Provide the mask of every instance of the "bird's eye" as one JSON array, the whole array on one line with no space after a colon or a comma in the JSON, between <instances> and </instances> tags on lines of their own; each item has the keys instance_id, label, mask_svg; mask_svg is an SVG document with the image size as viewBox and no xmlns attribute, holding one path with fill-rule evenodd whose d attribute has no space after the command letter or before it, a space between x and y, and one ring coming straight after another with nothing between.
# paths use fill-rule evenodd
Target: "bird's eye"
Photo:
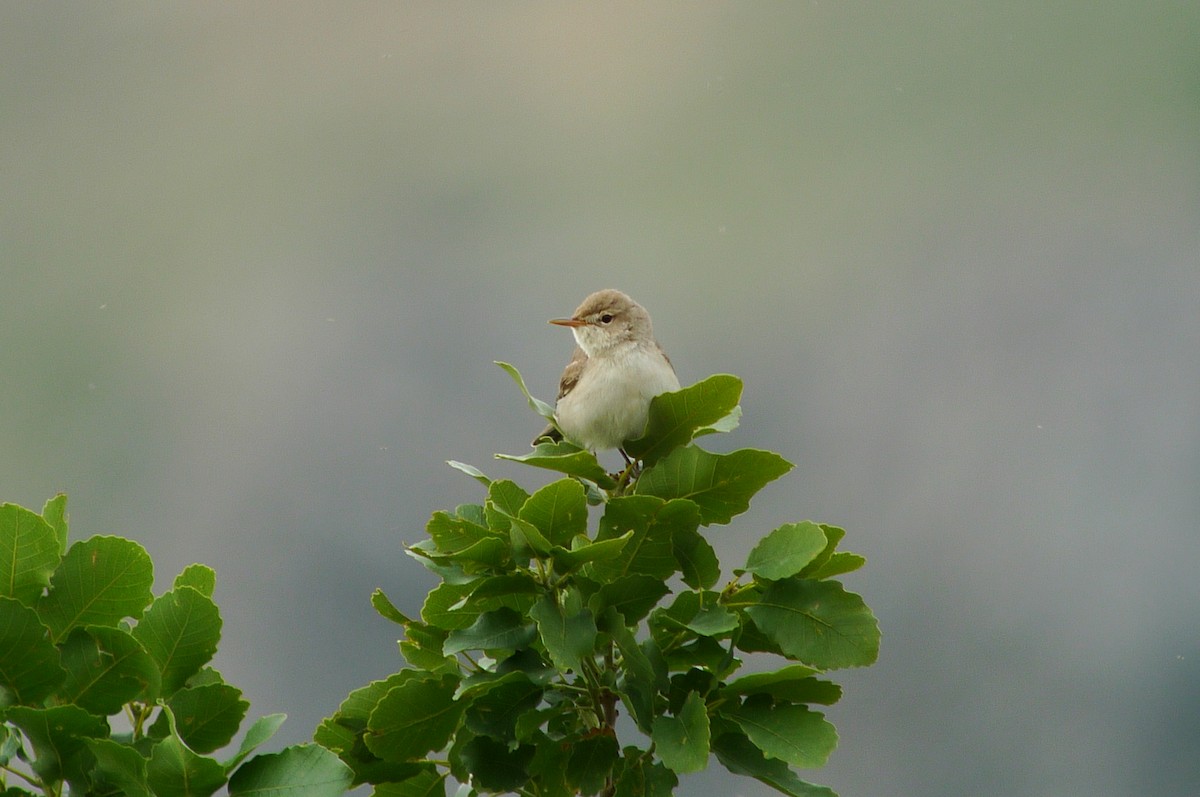
<instances>
[{"instance_id":1,"label":"bird's eye","mask_svg":"<svg viewBox=\"0 0 1200 797\"><path fill-rule=\"evenodd\" d=\"M613 319L613 314L605 313L600 317L600 321L605 324L610 323Z\"/></svg>"}]
</instances>

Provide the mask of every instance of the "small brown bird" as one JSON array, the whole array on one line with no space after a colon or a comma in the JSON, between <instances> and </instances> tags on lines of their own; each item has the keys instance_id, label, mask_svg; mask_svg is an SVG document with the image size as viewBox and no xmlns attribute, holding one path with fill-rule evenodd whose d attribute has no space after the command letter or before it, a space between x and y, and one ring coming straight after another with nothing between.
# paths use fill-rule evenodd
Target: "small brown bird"
<instances>
[{"instance_id":1,"label":"small brown bird","mask_svg":"<svg viewBox=\"0 0 1200 797\"><path fill-rule=\"evenodd\" d=\"M558 428L551 424L533 440L534 444L543 439L560 440L563 434L571 441L591 450L621 448L625 441L639 437L644 430L651 398L662 393L679 390L680 386L672 365L653 335L650 316L642 306L619 290L607 289L589 295L570 318L552 319L550 323L570 327L578 346L560 379L555 416Z\"/></svg>"}]
</instances>

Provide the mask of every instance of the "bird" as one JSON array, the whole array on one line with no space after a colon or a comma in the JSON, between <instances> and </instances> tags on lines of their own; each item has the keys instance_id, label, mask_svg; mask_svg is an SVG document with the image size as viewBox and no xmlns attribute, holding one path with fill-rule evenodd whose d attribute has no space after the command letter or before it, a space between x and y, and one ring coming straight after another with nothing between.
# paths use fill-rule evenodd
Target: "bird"
<instances>
[{"instance_id":1,"label":"bird","mask_svg":"<svg viewBox=\"0 0 1200 797\"><path fill-rule=\"evenodd\" d=\"M533 445L547 438L556 442L564 438L588 450L619 449L624 456L623 443L642 435L646 424L650 402L658 394L680 390L680 384L670 360L654 337L650 316L644 307L619 290L605 289L588 295L570 317L551 319L549 323L570 328L577 345L560 379L555 408L555 421L533 439Z\"/></svg>"}]
</instances>

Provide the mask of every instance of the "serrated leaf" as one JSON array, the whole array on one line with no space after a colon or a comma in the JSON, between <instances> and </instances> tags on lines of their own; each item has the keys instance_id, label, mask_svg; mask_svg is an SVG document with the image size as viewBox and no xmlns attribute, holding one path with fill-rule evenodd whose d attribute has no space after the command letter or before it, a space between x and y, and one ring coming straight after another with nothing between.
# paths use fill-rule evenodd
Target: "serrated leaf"
<instances>
[{"instance_id":1,"label":"serrated leaf","mask_svg":"<svg viewBox=\"0 0 1200 797\"><path fill-rule=\"evenodd\" d=\"M365 738L366 745L374 754L387 761L408 761L420 758L432 751L439 750L447 744L465 706L453 698L459 679L445 675L440 680L420 680L406 682L389 690L371 713L368 722L368 733Z\"/></svg>"},{"instance_id":2,"label":"serrated leaf","mask_svg":"<svg viewBox=\"0 0 1200 797\"><path fill-rule=\"evenodd\" d=\"M538 634L551 658L559 669L578 671L583 658L592 654L595 648L597 631L595 621L587 609L568 616L551 595L544 595L532 608L529 613L537 624Z\"/></svg>"},{"instance_id":3,"label":"serrated leaf","mask_svg":"<svg viewBox=\"0 0 1200 797\"><path fill-rule=\"evenodd\" d=\"M639 495L655 496L665 499L688 499L698 505L703 524L726 523L749 508L749 500L764 486L794 467L776 453L752 449L744 449L725 454L713 454L692 445L676 450L640 475L634 491Z\"/></svg>"},{"instance_id":4,"label":"serrated leaf","mask_svg":"<svg viewBox=\"0 0 1200 797\"><path fill-rule=\"evenodd\" d=\"M68 546L69 532L69 525L67 511L67 494L60 492L44 504L41 516L54 531L58 544L58 551L60 556L65 554Z\"/></svg>"},{"instance_id":5,"label":"serrated leaf","mask_svg":"<svg viewBox=\"0 0 1200 797\"><path fill-rule=\"evenodd\" d=\"M443 646L444 655L451 655L468 650L492 650L501 649L516 650L529 644L536 637L536 631L532 625L525 625L523 615L511 609L502 608L482 614L471 626L465 629L451 631Z\"/></svg>"},{"instance_id":6,"label":"serrated leaf","mask_svg":"<svg viewBox=\"0 0 1200 797\"><path fill-rule=\"evenodd\" d=\"M86 739L85 744L96 760L96 769L110 782L119 788L124 797L151 797L146 777L147 760L131 746L106 739Z\"/></svg>"},{"instance_id":7,"label":"serrated leaf","mask_svg":"<svg viewBox=\"0 0 1200 797\"><path fill-rule=\"evenodd\" d=\"M173 587L177 588L185 586L193 588L205 596L211 598L215 590L216 575L214 569L202 564L194 563L184 568L174 581Z\"/></svg>"},{"instance_id":8,"label":"serrated leaf","mask_svg":"<svg viewBox=\"0 0 1200 797\"><path fill-rule=\"evenodd\" d=\"M501 367L515 382L533 410L547 420L553 421L554 415L554 407L532 396L517 368L507 362L496 361L495 364Z\"/></svg>"},{"instance_id":9,"label":"serrated leaf","mask_svg":"<svg viewBox=\"0 0 1200 797\"><path fill-rule=\"evenodd\" d=\"M133 631L134 638L138 640L155 661L161 675L161 696L168 697L184 685L187 680L209 662L216 651L220 637L222 622L217 608L211 599L194 589L186 586L174 589L157 598Z\"/></svg>"},{"instance_id":10,"label":"serrated leaf","mask_svg":"<svg viewBox=\"0 0 1200 797\"><path fill-rule=\"evenodd\" d=\"M603 489L611 489L617 486L617 482L601 466L593 453L564 440L556 443L550 442L539 443L531 452L523 455L495 454L496 458L516 462L589 480Z\"/></svg>"},{"instance_id":11,"label":"serrated leaf","mask_svg":"<svg viewBox=\"0 0 1200 797\"><path fill-rule=\"evenodd\" d=\"M776 580L790 577L798 573L823 551L827 543L824 531L815 523L806 521L782 525L763 538L750 552L744 571L765 579Z\"/></svg>"},{"instance_id":12,"label":"serrated leaf","mask_svg":"<svg viewBox=\"0 0 1200 797\"><path fill-rule=\"evenodd\" d=\"M34 610L11 597L0 597L0 704L15 703L36 706L65 680L67 673L60 663L60 652L49 639L49 631L41 622Z\"/></svg>"},{"instance_id":13,"label":"serrated leaf","mask_svg":"<svg viewBox=\"0 0 1200 797\"><path fill-rule=\"evenodd\" d=\"M101 536L73 544L51 577L50 590L38 603L38 614L51 632L53 642L59 642L74 628L89 625L114 627L126 617L139 618L152 599L153 565L147 552L134 541L116 537Z\"/></svg>"},{"instance_id":14,"label":"serrated leaf","mask_svg":"<svg viewBox=\"0 0 1200 797\"><path fill-rule=\"evenodd\" d=\"M654 721L651 735L657 752L665 765L676 773L698 772L704 769L708 760L710 740L710 732L705 699L693 690L688 695L676 717L661 715Z\"/></svg>"},{"instance_id":15,"label":"serrated leaf","mask_svg":"<svg viewBox=\"0 0 1200 797\"><path fill-rule=\"evenodd\" d=\"M790 797L838 797L830 788L802 781L782 760L773 758L769 759L742 733L724 733L714 738L713 751L720 762L732 773L752 777Z\"/></svg>"},{"instance_id":16,"label":"serrated leaf","mask_svg":"<svg viewBox=\"0 0 1200 797\"><path fill-rule=\"evenodd\" d=\"M157 693L160 675L154 661L132 635L120 629L95 626L73 630L61 647L61 662L69 674L60 691L63 697L94 714L107 715L118 713L124 705L141 695Z\"/></svg>"},{"instance_id":17,"label":"serrated leaf","mask_svg":"<svg viewBox=\"0 0 1200 797\"><path fill-rule=\"evenodd\" d=\"M846 591L839 582L793 578L774 582L764 591L756 603L746 606L745 610L759 630L777 645L788 657L823 670L855 666L867 666L876 660L879 647L879 630L876 620L859 595Z\"/></svg>"},{"instance_id":18,"label":"serrated leaf","mask_svg":"<svg viewBox=\"0 0 1200 797\"><path fill-rule=\"evenodd\" d=\"M732 711L724 712L724 716L736 722L753 744L769 757L780 759L793 766L811 768L823 766L838 743L836 731L821 713L812 711L803 705L773 704L768 700L749 701Z\"/></svg>"},{"instance_id":19,"label":"serrated leaf","mask_svg":"<svg viewBox=\"0 0 1200 797\"><path fill-rule=\"evenodd\" d=\"M477 468L469 464L453 460L448 460L446 464L470 476L481 483L485 486L490 486L492 480Z\"/></svg>"},{"instance_id":20,"label":"serrated leaf","mask_svg":"<svg viewBox=\"0 0 1200 797\"><path fill-rule=\"evenodd\" d=\"M575 535L585 533L587 529L588 511L583 488L577 480L566 478L548 484L534 492L520 509L518 517L534 525L552 545L567 546Z\"/></svg>"},{"instance_id":21,"label":"serrated leaf","mask_svg":"<svg viewBox=\"0 0 1200 797\"><path fill-rule=\"evenodd\" d=\"M682 390L662 394L653 398L649 407L647 424L643 436L625 443L624 449L630 457L641 460L647 465L652 465L675 449L690 442L698 431L727 418L738 404L742 390L742 380L727 374L716 374Z\"/></svg>"},{"instance_id":22,"label":"serrated leaf","mask_svg":"<svg viewBox=\"0 0 1200 797\"><path fill-rule=\"evenodd\" d=\"M390 600L382 590L381 588L376 588L371 595L370 600L373 607L382 617L400 625L407 625L413 622L410 618L403 614Z\"/></svg>"},{"instance_id":23,"label":"serrated leaf","mask_svg":"<svg viewBox=\"0 0 1200 797\"><path fill-rule=\"evenodd\" d=\"M29 607L34 606L44 590L50 583L51 575L59 563L61 555L59 539L54 528L40 515L13 503L0 504L0 597L10 597Z\"/></svg>"},{"instance_id":24,"label":"serrated leaf","mask_svg":"<svg viewBox=\"0 0 1200 797\"><path fill-rule=\"evenodd\" d=\"M278 753L259 755L247 761L230 777L228 793L232 797L336 797L344 793L353 781L353 771L333 753L317 745L304 744L286 748Z\"/></svg>"}]
</instances>

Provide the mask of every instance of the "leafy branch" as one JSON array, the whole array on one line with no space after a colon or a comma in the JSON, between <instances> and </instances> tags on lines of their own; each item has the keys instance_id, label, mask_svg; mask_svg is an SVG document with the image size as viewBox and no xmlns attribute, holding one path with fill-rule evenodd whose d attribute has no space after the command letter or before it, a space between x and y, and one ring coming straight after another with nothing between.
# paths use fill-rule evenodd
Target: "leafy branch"
<instances>
[{"instance_id":1,"label":"leafy branch","mask_svg":"<svg viewBox=\"0 0 1200 797\"><path fill-rule=\"evenodd\" d=\"M863 557L836 550L844 530L813 522L785 523L763 537L720 591L721 565L702 531L745 512L753 495L793 467L777 454L751 449L716 455L694 444L702 435L733 430L740 417L741 381L720 374L653 400L645 433L624 446L633 462L618 474L608 474L593 454L565 442L540 444L527 454L497 456L564 476L533 492L459 462L449 463L484 486L483 499L431 515L426 537L407 552L443 582L427 595L418 617L407 616L378 589L371 600L379 614L401 626L400 652L407 665L389 677L353 691L314 736L352 768L355 784L373 783L376 795L444 795L451 780L459 783L458 796L508 792L533 797L671 795L681 774L705 769L712 755L731 772L755 778L785 794L809 797L833 793L798 778L793 769L822 766L837 743L834 728L814 706L836 703L842 689L821 676L832 669L873 664L880 644L877 622L861 598L830 578L861 567ZM552 418L552 407L531 396L516 368L502 363L536 413ZM736 675L749 662L755 673Z\"/></svg>"}]
</instances>

